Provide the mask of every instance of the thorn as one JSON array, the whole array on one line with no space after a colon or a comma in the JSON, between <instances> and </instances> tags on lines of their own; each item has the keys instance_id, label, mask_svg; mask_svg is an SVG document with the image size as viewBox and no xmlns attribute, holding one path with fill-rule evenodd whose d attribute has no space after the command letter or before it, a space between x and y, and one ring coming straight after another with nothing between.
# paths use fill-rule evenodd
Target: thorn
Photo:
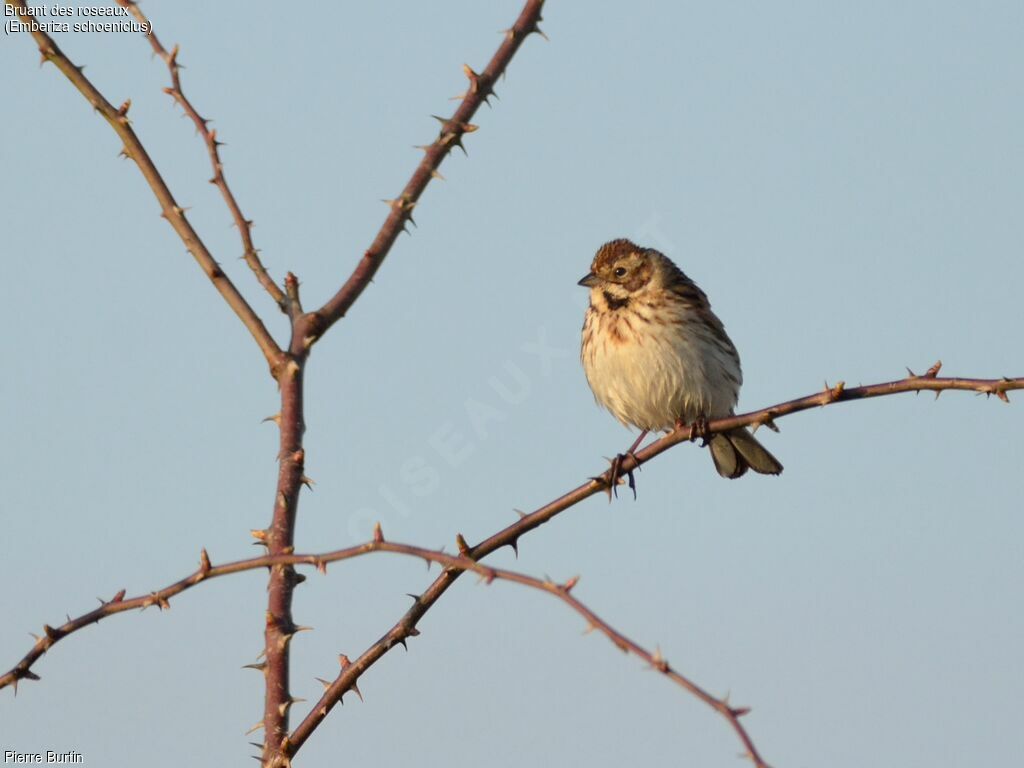
<instances>
[{"instance_id":1,"label":"thorn","mask_svg":"<svg viewBox=\"0 0 1024 768\"><path fill-rule=\"evenodd\" d=\"M528 516L528 513L523 512L522 510L516 509L512 510L517 514L520 519L522 519Z\"/></svg>"},{"instance_id":2,"label":"thorn","mask_svg":"<svg viewBox=\"0 0 1024 768\"><path fill-rule=\"evenodd\" d=\"M908 377L911 378L917 378L917 376L908 366L906 367L905 367L908 373Z\"/></svg>"},{"instance_id":3,"label":"thorn","mask_svg":"<svg viewBox=\"0 0 1024 768\"><path fill-rule=\"evenodd\" d=\"M420 596L412 593L406 593L406 595L412 599L415 603L418 603L420 599Z\"/></svg>"},{"instance_id":4,"label":"thorn","mask_svg":"<svg viewBox=\"0 0 1024 768\"><path fill-rule=\"evenodd\" d=\"M339 654L338 658L340 666L343 671L345 669L352 664L346 654Z\"/></svg>"},{"instance_id":5,"label":"thorn","mask_svg":"<svg viewBox=\"0 0 1024 768\"><path fill-rule=\"evenodd\" d=\"M258 662L245 665L242 666L242 669L250 669L258 671L264 671L267 665L265 661L261 662Z\"/></svg>"},{"instance_id":6,"label":"thorn","mask_svg":"<svg viewBox=\"0 0 1024 768\"><path fill-rule=\"evenodd\" d=\"M373 542L376 544L384 543L385 540L382 532L382 528L379 521L375 523L373 534Z\"/></svg>"},{"instance_id":7,"label":"thorn","mask_svg":"<svg viewBox=\"0 0 1024 768\"><path fill-rule=\"evenodd\" d=\"M519 550L518 549L518 538L511 541L509 545L513 549L516 559L518 559Z\"/></svg>"},{"instance_id":8,"label":"thorn","mask_svg":"<svg viewBox=\"0 0 1024 768\"><path fill-rule=\"evenodd\" d=\"M663 673L667 673L669 669L669 665L667 661L663 656L660 649L660 646L656 646L654 654L652 655L651 666L658 671Z\"/></svg>"},{"instance_id":9,"label":"thorn","mask_svg":"<svg viewBox=\"0 0 1024 768\"><path fill-rule=\"evenodd\" d=\"M326 575L327 571L327 562L323 560L318 559L316 562L316 567L317 571L323 575Z\"/></svg>"},{"instance_id":10,"label":"thorn","mask_svg":"<svg viewBox=\"0 0 1024 768\"><path fill-rule=\"evenodd\" d=\"M942 390L936 390L935 393L935 400L937 400L941 394L942 392Z\"/></svg>"},{"instance_id":11,"label":"thorn","mask_svg":"<svg viewBox=\"0 0 1024 768\"><path fill-rule=\"evenodd\" d=\"M461 555L469 558L471 549L461 533L457 533L456 542L457 547Z\"/></svg>"},{"instance_id":12,"label":"thorn","mask_svg":"<svg viewBox=\"0 0 1024 768\"><path fill-rule=\"evenodd\" d=\"M300 480L300 481L305 487L311 491L314 490L312 486L316 484L312 479L307 476L303 475Z\"/></svg>"},{"instance_id":13,"label":"thorn","mask_svg":"<svg viewBox=\"0 0 1024 768\"><path fill-rule=\"evenodd\" d=\"M351 690L356 693L359 698L361 702L365 703L362 695L359 689L357 683L353 682L350 687L350 691Z\"/></svg>"},{"instance_id":14,"label":"thorn","mask_svg":"<svg viewBox=\"0 0 1024 768\"><path fill-rule=\"evenodd\" d=\"M996 390L994 394L1002 401L1008 404L1010 403L1009 397L1005 391L1001 390Z\"/></svg>"},{"instance_id":15,"label":"thorn","mask_svg":"<svg viewBox=\"0 0 1024 768\"><path fill-rule=\"evenodd\" d=\"M730 708L730 713L733 717L737 719L746 715L751 712L751 707L737 707L735 708Z\"/></svg>"},{"instance_id":16,"label":"thorn","mask_svg":"<svg viewBox=\"0 0 1024 768\"><path fill-rule=\"evenodd\" d=\"M122 602L126 594L126 589L120 589L109 602L113 603L117 603Z\"/></svg>"},{"instance_id":17,"label":"thorn","mask_svg":"<svg viewBox=\"0 0 1024 768\"><path fill-rule=\"evenodd\" d=\"M132 102L130 98L128 98L121 104L116 113L121 117L125 117L130 109Z\"/></svg>"},{"instance_id":18,"label":"thorn","mask_svg":"<svg viewBox=\"0 0 1024 768\"><path fill-rule=\"evenodd\" d=\"M210 572L211 564L206 548L201 548L200 567L200 571L204 576Z\"/></svg>"},{"instance_id":19,"label":"thorn","mask_svg":"<svg viewBox=\"0 0 1024 768\"><path fill-rule=\"evenodd\" d=\"M438 171L435 169L431 171L431 177L438 180L442 181L446 181L446 178Z\"/></svg>"},{"instance_id":20,"label":"thorn","mask_svg":"<svg viewBox=\"0 0 1024 768\"><path fill-rule=\"evenodd\" d=\"M932 379L936 378L942 366L942 362L943 361L939 360L934 364L923 374L923 378L928 378Z\"/></svg>"},{"instance_id":21,"label":"thorn","mask_svg":"<svg viewBox=\"0 0 1024 768\"><path fill-rule=\"evenodd\" d=\"M255 724L248 730L246 731L245 735L249 735L263 728L265 723L261 720Z\"/></svg>"},{"instance_id":22,"label":"thorn","mask_svg":"<svg viewBox=\"0 0 1024 768\"><path fill-rule=\"evenodd\" d=\"M332 685L332 681L329 681L322 678L316 677L314 679L321 683L321 684L325 690L329 689Z\"/></svg>"},{"instance_id":23,"label":"thorn","mask_svg":"<svg viewBox=\"0 0 1024 768\"><path fill-rule=\"evenodd\" d=\"M267 529L252 529L250 532L252 537L256 539L260 543L265 543L268 535Z\"/></svg>"},{"instance_id":24,"label":"thorn","mask_svg":"<svg viewBox=\"0 0 1024 768\"><path fill-rule=\"evenodd\" d=\"M279 426L280 426L280 412L275 414L267 417L261 420L261 423L269 422L273 422Z\"/></svg>"},{"instance_id":25,"label":"thorn","mask_svg":"<svg viewBox=\"0 0 1024 768\"><path fill-rule=\"evenodd\" d=\"M293 704L305 701L305 699L292 697L278 705L278 711L281 716L285 717Z\"/></svg>"},{"instance_id":26,"label":"thorn","mask_svg":"<svg viewBox=\"0 0 1024 768\"><path fill-rule=\"evenodd\" d=\"M567 593L571 592L571 591L580 580L580 576L576 575L570 579L561 586L561 590Z\"/></svg>"}]
</instances>

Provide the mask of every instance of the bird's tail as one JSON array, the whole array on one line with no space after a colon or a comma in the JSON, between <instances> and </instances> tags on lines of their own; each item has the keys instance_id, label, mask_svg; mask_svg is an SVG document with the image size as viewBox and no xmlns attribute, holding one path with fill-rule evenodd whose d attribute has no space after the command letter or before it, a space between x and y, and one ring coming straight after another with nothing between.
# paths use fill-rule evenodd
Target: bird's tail
<instances>
[{"instance_id":1,"label":"bird's tail","mask_svg":"<svg viewBox=\"0 0 1024 768\"><path fill-rule=\"evenodd\" d=\"M775 475L782 473L783 467L779 461L757 441L745 427L717 434L710 438L710 450L716 469L722 477L733 479L740 477L750 468L759 473Z\"/></svg>"}]
</instances>

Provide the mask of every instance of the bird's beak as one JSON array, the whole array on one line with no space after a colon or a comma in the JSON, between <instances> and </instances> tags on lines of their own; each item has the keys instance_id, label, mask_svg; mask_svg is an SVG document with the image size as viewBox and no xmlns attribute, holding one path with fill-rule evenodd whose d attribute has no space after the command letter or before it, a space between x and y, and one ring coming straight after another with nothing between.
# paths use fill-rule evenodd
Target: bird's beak
<instances>
[{"instance_id":1,"label":"bird's beak","mask_svg":"<svg viewBox=\"0 0 1024 768\"><path fill-rule=\"evenodd\" d=\"M589 272L585 277L578 281L578 285L581 286L591 288L595 286L599 283L599 279L593 272Z\"/></svg>"}]
</instances>

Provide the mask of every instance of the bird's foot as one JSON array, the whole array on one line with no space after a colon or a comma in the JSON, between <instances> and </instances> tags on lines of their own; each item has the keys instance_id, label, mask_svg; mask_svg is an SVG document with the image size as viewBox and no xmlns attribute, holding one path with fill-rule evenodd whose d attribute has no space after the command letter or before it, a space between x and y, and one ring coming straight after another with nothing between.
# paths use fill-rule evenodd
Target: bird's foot
<instances>
[{"instance_id":1,"label":"bird's foot","mask_svg":"<svg viewBox=\"0 0 1024 768\"><path fill-rule=\"evenodd\" d=\"M675 426L675 430L688 430L688 435L687 439L692 442L699 438L702 440L701 447L705 447L708 442L708 418L702 414L696 418L692 423L688 424L681 418L676 421Z\"/></svg>"},{"instance_id":2,"label":"bird's foot","mask_svg":"<svg viewBox=\"0 0 1024 768\"><path fill-rule=\"evenodd\" d=\"M605 458L611 465L608 471L598 476L589 478L602 484L608 496L609 503L611 502L613 495L617 498L617 486L627 484L636 499L636 485L633 468L628 469L623 473L622 466L627 457L633 460L635 470L640 468L635 455L631 452L618 454L612 459Z\"/></svg>"}]
</instances>

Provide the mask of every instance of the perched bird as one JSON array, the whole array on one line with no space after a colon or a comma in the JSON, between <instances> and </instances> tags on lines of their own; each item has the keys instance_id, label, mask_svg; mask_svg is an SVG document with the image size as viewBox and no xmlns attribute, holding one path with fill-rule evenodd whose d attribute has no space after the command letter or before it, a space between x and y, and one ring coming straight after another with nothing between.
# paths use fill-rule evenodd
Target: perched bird
<instances>
[{"instance_id":1,"label":"perched bird","mask_svg":"<svg viewBox=\"0 0 1024 768\"><path fill-rule=\"evenodd\" d=\"M634 451L648 431L700 426L710 419L733 415L742 381L740 358L718 317L712 311L705 293L668 258L653 248L643 248L624 238L605 243L597 252L589 272L578 284L590 289L590 302L583 325L581 359L594 398L621 422L643 431L628 453ZM780 474L783 466L745 427L710 436L709 447L717 472L725 478L739 478L750 468L761 474Z\"/></svg>"}]
</instances>

